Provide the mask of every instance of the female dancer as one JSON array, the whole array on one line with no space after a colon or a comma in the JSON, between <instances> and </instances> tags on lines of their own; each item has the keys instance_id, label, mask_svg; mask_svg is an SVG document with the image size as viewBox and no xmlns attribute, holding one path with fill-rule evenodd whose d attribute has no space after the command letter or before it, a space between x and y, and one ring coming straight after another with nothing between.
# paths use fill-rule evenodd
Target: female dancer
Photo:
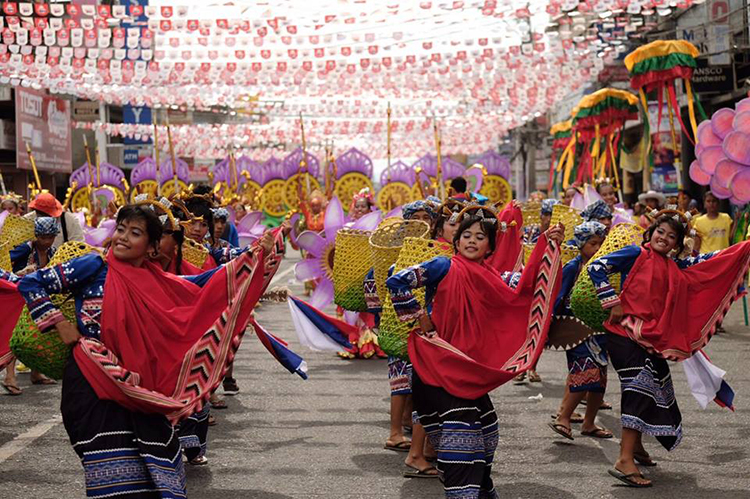
<instances>
[{"instance_id":1,"label":"female dancer","mask_svg":"<svg viewBox=\"0 0 750 499\"><path fill-rule=\"evenodd\" d=\"M576 347L566 351L568 374L563 400L555 422L548 424L552 430L568 439L572 440L571 421L574 410L587 395L587 408L581 431L582 435L600 438L612 438L612 433L596 426L595 419L603 401L607 378L607 368L606 341L604 335L594 335ZM578 225L574 231L574 240L581 253L565 265L563 269L561 290L555 305L555 316L574 316L570 306L570 296L581 270L599 249L605 238L607 229L603 224L593 221Z\"/></svg>"},{"instance_id":2,"label":"female dancer","mask_svg":"<svg viewBox=\"0 0 750 499\"><path fill-rule=\"evenodd\" d=\"M629 246L593 261L587 268L604 309L612 310L606 323L608 355L620 378L622 395L621 406L622 437L619 459L608 473L632 487L649 487L653 483L639 472L636 461L645 466L655 466L642 444L642 433L652 435L668 450L675 449L682 437L681 415L675 397L667 360L684 360L696 352L708 342L738 294L738 289L750 264L750 244L741 243L722 252L676 260L671 255L681 255L689 221L682 213L672 210L662 210L645 234L642 247ZM622 273L622 291L618 297L609 283L608 274ZM649 289L649 300L643 300L643 292Z\"/></svg>"},{"instance_id":3,"label":"female dancer","mask_svg":"<svg viewBox=\"0 0 750 499\"><path fill-rule=\"evenodd\" d=\"M497 220L488 208L472 207L462 212L460 225L453 242L456 253L453 259L438 257L393 275L386 281L397 312L403 321L419 320L420 327L409 336L409 356L413 363L413 399L418 418L438 454L437 467L443 479L446 497L455 498L496 497L490 473L498 436L497 418L488 394L491 390L513 378L520 371L529 369L540 355L550 318L549 312L559 283L560 263L558 246L564 233L561 227L555 227L541 237L515 289L509 287L498 272L485 263L485 258L496 249ZM433 301L431 315L421 308L411 292L418 287L427 287L427 302Z\"/></svg>"},{"instance_id":4,"label":"female dancer","mask_svg":"<svg viewBox=\"0 0 750 499\"><path fill-rule=\"evenodd\" d=\"M438 208L437 216L432 227L431 238L439 242L452 243L455 234L460 224L459 215L461 211L465 206L463 203L457 200L448 200Z\"/></svg>"},{"instance_id":5,"label":"female dancer","mask_svg":"<svg viewBox=\"0 0 750 499\"><path fill-rule=\"evenodd\" d=\"M64 373L61 407L64 425L84 468L88 497L112 496L186 498L185 473L173 424L202 408L211 391L219 385L227 362L232 358L256 302L278 264L263 261L266 254L275 250L273 236L265 235L261 247L230 264L201 275L183 279L164 273L160 267L148 261L149 255L157 255L163 224L151 208L132 204L120 209L110 252L104 257L94 253L25 276L17 286L41 331L55 327L63 341L74 348ZM76 301L77 325L69 323L49 298L50 293L72 292Z\"/></svg>"}]
</instances>

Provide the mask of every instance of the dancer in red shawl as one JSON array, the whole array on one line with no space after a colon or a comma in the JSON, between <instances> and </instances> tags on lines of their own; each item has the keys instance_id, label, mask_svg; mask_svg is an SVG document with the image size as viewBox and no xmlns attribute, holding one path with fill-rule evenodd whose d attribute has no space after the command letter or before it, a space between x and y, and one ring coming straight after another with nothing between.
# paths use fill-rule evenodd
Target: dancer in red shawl
<instances>
[{"instance_id":1,"label":"dancer in red shawl","mask_svg":"<svg viewBox=\"0 0 750 499\"><path fill-rule=\"evenodd\" d=\"M61 410L66 431L84 466L87 497L143 497L186 498L185 475L180 447L173 425L204 408L210 393L218 386L237 349L254 307L280 260L281 234L264 236L261 245L222 267L187 279L168 274L147 258L157 254L163 224L150 207L132 204L119 210L110 252L105 256L94 253L25 276L17 286L38 326L43 332L55 327L65 343L74 347L63 377ZM76 300L77 324L70 324L50 300L50 294L71 292Z\"/></svg>"},{"instance_id":2,"label":"dancer in red shawl","mask_svg":"<svg viewBox=\"0 0 750 499\"><path fill-rule=\"evenodd\" d=\"M414 367L412 386L415 410L438 454L437 467L442 476L447 498L496 498L490 472L498 437L497 418L488 393L531 367L542 352L560 279L560 258L558 246L563 237L563 228L557 226L541 237L515 289L507 285L500 273L486 263L484 259L496 249L497 220L487 208L475 206L465 209L453 243L457 253L452 259L439 257L393 275L386 281L397 312L403 321L419 320L419 326L409 338L409 355ZM412 292L418 287L426 287L429 313L420 307Z\"/></svg>"},{"instance_id":3,"label":"dancer in red shawl","mask_svg":"<svg viewBox=\"0 0 750 499\"><path fill-rule=\"evenodd\" d=\"M622 394L621 407L622 436L620 456L609 474L633 487L647 487L653 484L639 472L635 462L648 466L656 466L642 445L642 434L652 435L668 450L675 449L682 437L681 415L675 397L667 360L680 361L689 358L708 343L734 300L739 296L739 288L750 265L750 243L741 243L721 252L675 260L670 255L682 253L685 236L688 231L688 220L682 213L672 210L663 210L645 234L642 247L629 246L590 262L588 269L603 307L612 311L605 325L607 329L607 348L612 364L619 376ZM623 285L619 298L609 283L608 274L621 272ZM649 296L644 299L645 289Z\"/></svg>"}]
</instances>

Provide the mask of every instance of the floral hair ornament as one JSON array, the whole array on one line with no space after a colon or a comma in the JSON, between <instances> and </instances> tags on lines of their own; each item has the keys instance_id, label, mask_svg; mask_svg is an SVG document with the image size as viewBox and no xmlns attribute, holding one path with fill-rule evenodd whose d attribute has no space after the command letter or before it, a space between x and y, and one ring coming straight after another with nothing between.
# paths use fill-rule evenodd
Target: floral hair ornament
<instances>
[{"instance_id":1,"label":"floral hair ornament","mask_svg":"<svg viewBox=\"0 0 750 499\"><path fill-rule=\"evenodd\" d=\"M173 230L177 230L179 226L177 221L172 214L171 210L173 205L174 204L164 197L157 199L149 198L149 195L144 193L136 196L134 205L148 206L152 211L156 212L155 208L159 208L164 213L158 216L158 217L163 226L167 226Z\"/></svg>"},{"instance_id":2,"label":"floral hair ornament","mask_svg":"<svg viewBox=\"0 0 750 499\"><path fill-rule=\"evenodd\" d=\"M468 205L459 213L459 219L463 221L473 217L478 218L481 222L485 222L497 225L498 221L496 211L490 207L479 205Z\"/></svg>"},{"instance_id":3,"label":"floral hair ornament","mask_svg":"<svg viewBox=\"0 0 750 499\"><path fill-rule=\"evenodd\" d=\"M354 194L352 200L349 211L352 212L357 202L362 199L366 199L371 208L375 203L374 199L368 187L363 187L358 193Z\"/></svg>"},{"instance_id":4,"label":"floral hair ornament","mask_svg":"<svg viewBox=\"0 0 750 499\"><path fill-rule=\"evenodd\" d=\"M11 202L17 205L20 205L23 200L21 196L12 192L10 192L5 195L0 196L0 203L7 201Z\"/></svg>"},{"instance_id":5,"label":"floral hair ornament","mask_svg":"<svg viewBox=\"0 0 750 499\"><path fill-rule=\"evenodd\" d=\"M212 209L212 212L215 219L221 219L228 220L229 218L229 213L227 209L222 207L218 208Z\"/></svg>"}]
</instances>

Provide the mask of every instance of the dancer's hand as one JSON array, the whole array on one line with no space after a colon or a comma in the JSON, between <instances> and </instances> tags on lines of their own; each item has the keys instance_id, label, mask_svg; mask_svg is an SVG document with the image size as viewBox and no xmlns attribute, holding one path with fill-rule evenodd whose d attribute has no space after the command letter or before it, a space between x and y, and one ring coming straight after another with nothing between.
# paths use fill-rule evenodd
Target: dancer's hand
<instances>
[{"instance_id":1,"label":"dancer's hand","mask_svg":"<svg viewBox=\"0 0 750 499\"><path fill-rule=\"evenodd\" d=\"M291 231L292 227L289 221L284 221L280 226L281 231L285 237L287 237Z\"/></svg>"},{"instance_id":2,"label":"dancer's hand","mask_svg":"<svg viewBox=\"0 0 750 499\"><path fill-rule=\"evenodd\" d=\"M264 250L265 254L270 254L273 249L274 243L274 237L271 231L266 231L261 238L260 246Z\"/></svg>"},{"instance_id":3,"label":"dancer's hand","mask_svg":"<svg viewBox=\"0 0 750 499\"><path fill-rule=\"evenodd\" d=\"M421 331L422 329L422 334L428 337L432 337L436 334L434 326L429 315L430 314L425 313L420 316L419 320Z\"/></svg>"},{"instance_id":4,"label":"dancer's hand","mask_svg":"<svg viewBox=\"0 0 750 499\"><path fill-rule=\"evenodd\" d=\"M609 318L610 322L615 324L620 322L621 318L623 317L624 313L622 306L618 304L610 309L610 316Z\"/></svg>"},{"instance_id":5,"label":"dancer's hand","mask_svg":"<svg viewBox=\"0 0 750 499\"><path fill-rule=\"evenodd\" d=\"M547 238L549 241L553 241L559 244L561 244L563 241L565 233L565 228L562 223L558 223L558 224L552 227L546 232Z\"/></svg>"},{"instance_id":6,"label":"dancer's hand","mask_svg":"<svg viewBox=\"0 0 750 499\"><path fill-rule=\"evenodd\" d=\"M34 272L38 269L37 268L35 264L30 264L28 266L16 273L17 276L24 276Z\"/></svg>"},{"instance_id":7,"label":"dancer's hand","mask_svg":"<svg viewBox=\"0 0 750 499\"><path fill-rule=\"evenodd\" d=\"M81 336L76 326L72 324L67 320L63 320L54 325L61 339L66 345L71 346L76 344L79 340Z\"/></svg>"}]
</instances>

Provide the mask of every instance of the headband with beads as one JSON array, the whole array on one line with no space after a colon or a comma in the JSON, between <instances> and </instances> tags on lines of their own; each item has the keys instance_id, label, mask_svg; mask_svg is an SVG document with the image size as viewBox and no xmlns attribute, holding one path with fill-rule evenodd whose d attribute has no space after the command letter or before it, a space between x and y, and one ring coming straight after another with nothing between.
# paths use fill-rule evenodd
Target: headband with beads
<instances>
[{"instance_id":1,"label":"headband with beads","mask_svg":"<svg viewBox=\"0 0 750 499\"><path fill-rule=\"evenodd\" d=\"M664 215L670 215L676 221L681 223L685 229L690 229L690 222L692 218L692 214L689 212L682 212L678 210L676 205L667 205L665 209L660 210L652 210L649 214L653 221Z\"/></svg>"},{"instance_id":2,"label":"headband with beads","mask_svg":"<svg viewBox=\"0 0 750 499\"><path fill-rule=\"evenodd\" d=\"M487 222L496 225L498 221L496 211L490 207L479 205L468 205L459 214L459 218L462 222L470 217L479 218L481 222Z\"/></svg>"},{"instance_id":3,"label":"headband with beads","mask_svg":"<svg viewBox=\"0 0 750 499\"><path fill-rule=\"evenodd\" d=\"M157 207L165 213L157 217L164 226L168 221L172 230L177 230L179 226L171 211L172 203L167 198L163 197L156 199L149 199L149 194L140 194L135 197L135 205L140 205L147 206L154 212Z\"/></svg>"},{"instance_id":4,"label":"headband with beads","mask_svg":"<svg viewBox=\"0 0 750 499\"><path fill-rule=\"evenodd\" d=\"M438 208L438 213L447 219L449 223L457 223L460 219L460 214L465 205L459 201L453 199L449 199Z\"/></svg>"}]
</instances>

